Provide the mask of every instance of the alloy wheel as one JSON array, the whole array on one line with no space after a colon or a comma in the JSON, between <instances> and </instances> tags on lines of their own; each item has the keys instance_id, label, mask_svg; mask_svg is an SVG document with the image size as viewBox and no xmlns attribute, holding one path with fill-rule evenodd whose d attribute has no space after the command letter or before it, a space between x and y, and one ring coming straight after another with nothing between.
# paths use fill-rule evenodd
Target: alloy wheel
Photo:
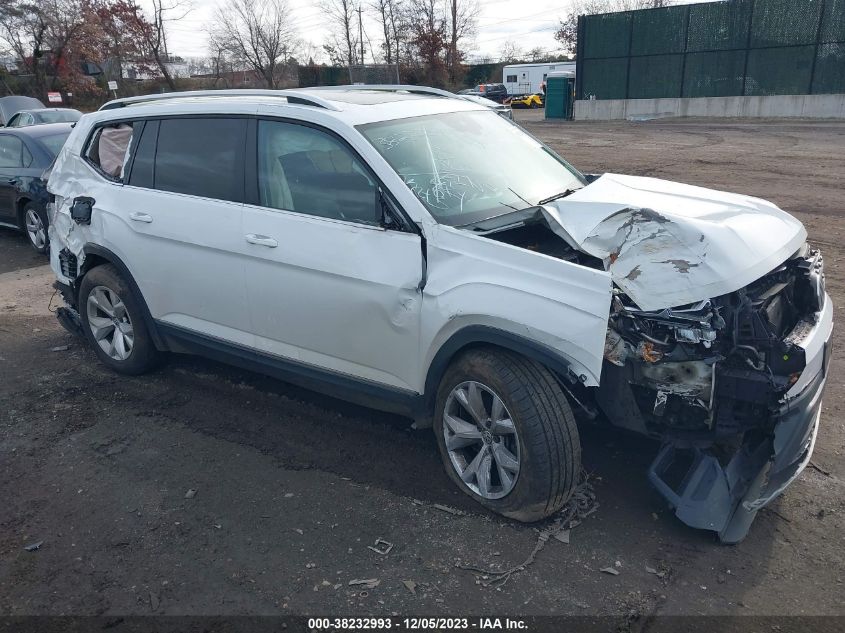
<instances>
[{"instance_id":1,"label":"alloy wheel","mask_svg":"<svg viewBox=\"0 0 845 633\"><path fill-rule=\"evenodd\" d=\"M30 208L26 210L25 221L26 231L31 242L36 248L40 250L44 248L46 244L47 238L46 230L39 214L35 209Z\"/></svg>"},{"instance_id":2,"label":"alloy wheel","mask_svg":"<svg viewBox=\"0 0 845 633\"><path fill-rule=\"evenodd\" d=\"M131 354L134 344L134 331L131 319L122 300L115 292L104 286L96 286L89 293L86 306L88 325L99 347L111 358L120 361L126 361Z\"/></svg>"},{"instance_id":3,"label":"alloy wheel","mask_svg":"<svg viewBox=\"0 0 845 633\"><path fill-rule=\"evenodd\" d=\"M442 421L445 444L453 467L462 480L473 492L487 499L498 499L507 495L515 486L520 471L520 446L513 419L502 399L489 387L477 381L467 381L459 384L452 390L446 402Z\"/></svg>"}]
</instances>

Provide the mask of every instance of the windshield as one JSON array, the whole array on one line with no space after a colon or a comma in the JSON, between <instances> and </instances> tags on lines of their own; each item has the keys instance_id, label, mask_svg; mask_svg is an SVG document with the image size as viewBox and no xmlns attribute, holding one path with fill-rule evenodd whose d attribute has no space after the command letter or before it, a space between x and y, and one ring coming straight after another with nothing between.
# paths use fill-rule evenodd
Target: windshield
<instances>
[{"instance_id":1,"label":"windshield","mask_svg":"<svg viewBox=\"0 0 845 633\"><path fill-rule=\"evenodd\" d=\"M518 127L492 111L471 111L425 116L363 125L358 128L439 222L455 226L465 225L534 206L544 199L566 191L580 188L586 183L580 174L548 148Z\"/></svg>"},{"instance_id":2,"label":"windshield","mask_svg":"<svg viewBox=\"0 0 845 633\"><path fill-rule=\"evenodd\" d=\"M52 158L56 157L70 134L70 132L63 133L38 137L39 142L46 148Z\"/></svg>"},{"instance_id":3,"label":"windshield","mask_svg":"<svg viewBox=\"0 0 845 633\"><path fill-rule=\"evenodd\" d=\"M80 114L72 110L61 110L57 111L46 111L34 113L40 122L45 123L70 122L74 122L79 120Z\"/></svg>"}]
</instances>

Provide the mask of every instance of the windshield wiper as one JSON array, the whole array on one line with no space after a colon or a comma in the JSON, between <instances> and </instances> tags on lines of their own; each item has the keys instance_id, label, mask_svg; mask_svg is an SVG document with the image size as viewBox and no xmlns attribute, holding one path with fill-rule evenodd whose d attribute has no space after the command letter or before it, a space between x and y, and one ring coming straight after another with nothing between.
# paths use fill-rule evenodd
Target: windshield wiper
<instances>
[{"instance_id":1,"label":"windshield wiper","mask_svg":"<svg viewBox=\"0 0 845 633\"><path fill-rule=\"evenodd\" d=\"M520 195L514 190L508 186L508 190L521 200L523 202L528 206L525 208L530 208L537 205L533 205Z\"/></svg>"},{"instance_id":2,"label":"windshield wiper","mask_svg":"<svg viewBox=\"0 0 845 633\"><path fill-rule=\"evenodd\" d=\"M568 189L563 192L556 194L541 200L538 203L538 205L543 205L548 203L565 197L575 192L575 189Z\"/></svg>"}]
</instances>

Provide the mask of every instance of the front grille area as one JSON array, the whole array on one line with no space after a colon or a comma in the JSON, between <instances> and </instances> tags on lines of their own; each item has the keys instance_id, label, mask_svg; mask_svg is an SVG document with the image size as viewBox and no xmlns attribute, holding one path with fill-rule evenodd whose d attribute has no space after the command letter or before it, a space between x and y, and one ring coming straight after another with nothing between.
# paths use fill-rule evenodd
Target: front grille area
<instances>
[{"instance_id":1,"label":"front grille area","mask_svg":"<svg viewBox=\"0 0 845 633\"><path fill-rule=\"evenodd\" d=\"M78 266L77 257L66 248L59 252L59 260L63 276L72 281L75 280L78 274Z\"/></svg>"}]
</instances>

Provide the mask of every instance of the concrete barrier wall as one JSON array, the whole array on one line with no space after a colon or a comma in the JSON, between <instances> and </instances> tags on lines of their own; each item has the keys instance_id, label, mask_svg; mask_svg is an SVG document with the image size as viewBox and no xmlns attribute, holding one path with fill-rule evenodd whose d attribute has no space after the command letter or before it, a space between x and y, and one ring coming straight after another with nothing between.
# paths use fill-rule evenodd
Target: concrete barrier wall
<instances>
[{"instance_id":1,"label":"concrete barrier wall","mask_svg":"<svg viewBox=\"0 0 845 633\"><path fill-rule=\"evenodd\" d=\"M579 100L575 102L574 115L575 120L603 120L672 117L790 117L817 118L845 118L845 94L826 95L794 95L694 98L637 99L633 100Z\"/></svg>"}]
</instances>

